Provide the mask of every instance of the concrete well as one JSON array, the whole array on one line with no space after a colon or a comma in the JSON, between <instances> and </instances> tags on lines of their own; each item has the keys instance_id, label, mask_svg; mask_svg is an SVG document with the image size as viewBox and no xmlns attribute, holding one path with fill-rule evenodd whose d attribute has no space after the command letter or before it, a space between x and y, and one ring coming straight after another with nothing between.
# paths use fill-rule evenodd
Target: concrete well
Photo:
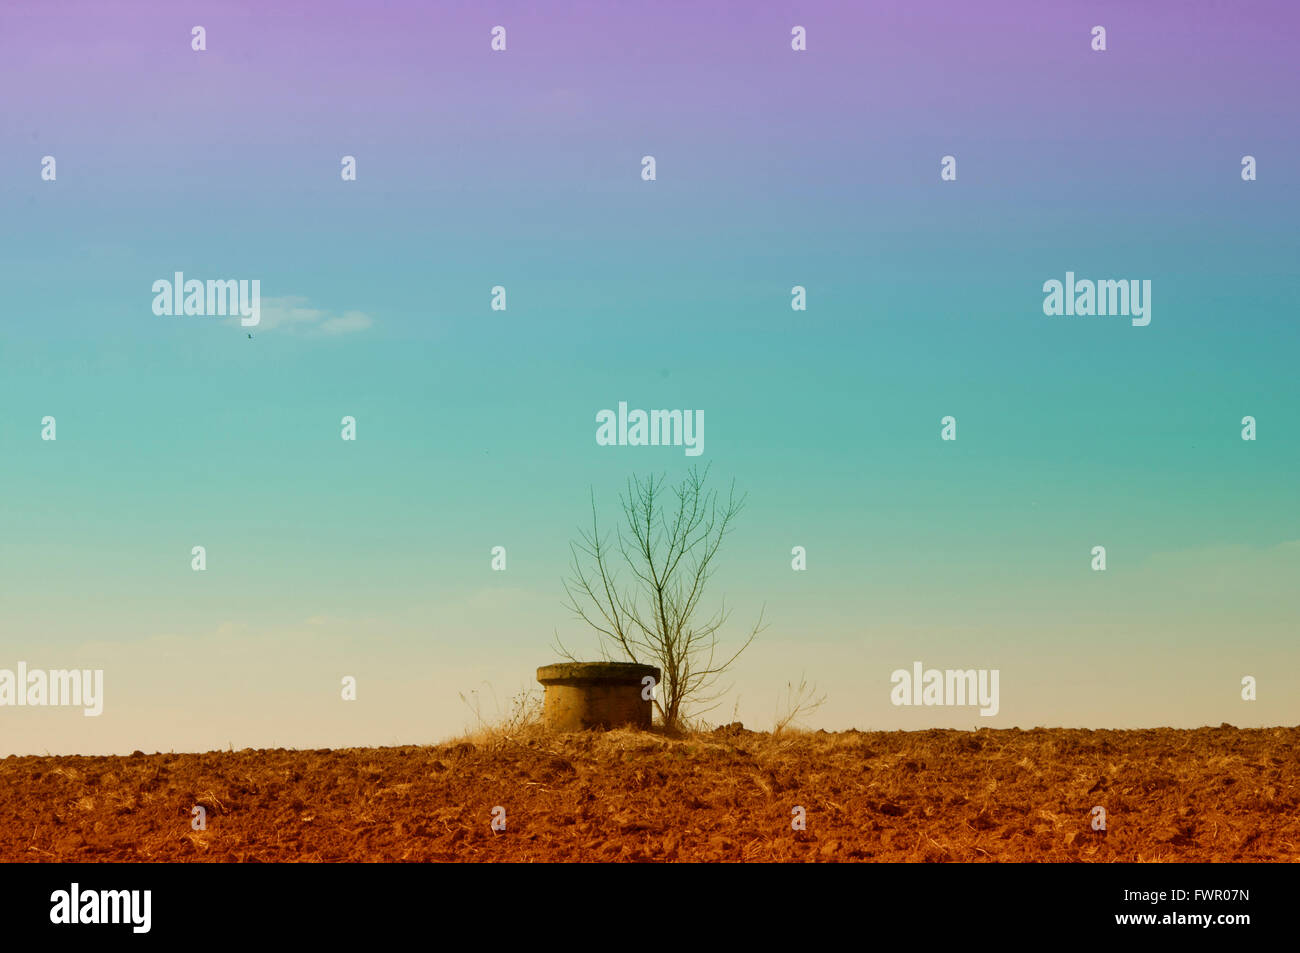
<instances>
[{"instance_id":1,"label":"concrete well","mask_svg":"<svg viewBox=\"0 0 1300 953\"><path fill-rule=\"evenodd\" d=\"M627 725L647 730L651 725L652 701L642 698L645 676L653 677L657 686L661 670L653 666L633 663L599 662L595 663L562 663L540 667L537 671L538 681L545 687L544 719L548 728L559 731L574 731L596 728L604 729Z\"/></svg>"}]
</instances>

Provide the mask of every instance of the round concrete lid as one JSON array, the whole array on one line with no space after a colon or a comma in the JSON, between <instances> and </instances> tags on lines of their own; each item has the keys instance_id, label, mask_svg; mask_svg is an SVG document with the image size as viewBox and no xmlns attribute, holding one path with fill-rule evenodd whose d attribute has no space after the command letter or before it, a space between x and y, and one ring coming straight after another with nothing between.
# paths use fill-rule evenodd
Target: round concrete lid
<instances>
[{"instance_id":1,"label":"round concrete lid","mask_svg":"<svg viewBox=\"0 0 1300 953\"><path fill-rule=\"evenodd\" d=\"M595 662L593 663L560 663L539 667L537 671L537 679L541 684L573 682L595 682L641 684L643 677L652 676L657 683L660 679L660 669L650 665L634 663L610 662Z\"/></svg>"}]
</instances>

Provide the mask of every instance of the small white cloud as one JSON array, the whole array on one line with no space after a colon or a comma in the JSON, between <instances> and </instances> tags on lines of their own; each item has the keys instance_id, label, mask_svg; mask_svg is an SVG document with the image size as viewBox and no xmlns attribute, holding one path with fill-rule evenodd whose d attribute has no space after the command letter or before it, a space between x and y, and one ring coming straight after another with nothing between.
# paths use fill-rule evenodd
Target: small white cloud
<instances>
[{"instance_id":1,"label":"small white cloud","mask_svg":"<svg viewBox=\"0 0 1300 953\"><path fill-rule=\"evenodd\" d=\"M261 304L260 322L257 326L259 330L264 331L282 327L297 327L305 325L312 325L320 321L325 315L324 311L307 307L308 302L305 297L291 296L278 298L267 298Z\"/></svg>"},{"instance_id":2,"label":"small white cloud","mask_svg":"<svg viewBox=\"0 0 1300 953\"><path fill-rule=\"evenodd\" d=\"M332 317L325 320L320 326L321 333L328 335L336 335L362 331L372 326L372 320L367 314L357 311L350 311L339 317Z\"/></svg>"},{"instance_id":3,"label":"small white cloud","mask_svg":"<svg viewBox=\"0 0 1300 953\"><path fill-rule=\"evenodd\" d=\"M311 307L308 298L301 296L284 296L263 299L260 308L260 323L250 330L257 332L279 330L316 336L335 336L367 330L374 324L373 319L362 311L347 311L340 316L319 308ZM224 323L241 327L240 317L234 317Z\"/></svg>"}]
</instances>

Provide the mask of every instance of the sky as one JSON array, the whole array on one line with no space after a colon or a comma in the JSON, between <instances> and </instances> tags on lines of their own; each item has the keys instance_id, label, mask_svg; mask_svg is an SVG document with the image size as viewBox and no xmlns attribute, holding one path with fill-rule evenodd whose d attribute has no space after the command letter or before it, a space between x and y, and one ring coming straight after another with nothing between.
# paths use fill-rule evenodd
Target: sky
<instances>
[{"instance_id":1,"label":"sky","mask_svg":"<svg viewBox=\"0 0 1300 953\"><path fill-rule=\"evenodd\" d=\"M793 681L814 683L827 702L804 722L811 728L1262 726L1300 722L1300 380L1297 376L1299 14L1287 3L650 3L53 3L0 10L0 606L0 668L103 669L105 710L0 706L0 755L432 743L505 713L563 643L596 659L597 638L563 606L570 545L591 509L612 529L627 478L708 465L711 484L748 494L704 605L732 607L731 645L762 612L768 626L734 668L714 719L770 728ZM1000 710L891 704L891 672L926 667L999 670ZM704 411L705 449L597 445L596 413L628 406ZM1150 280L1152 321L1044 314L1044 284L1076 278ZM154 281L186 278L259 280L262 321L153 313Z\"/></svg>"}]
</instances>

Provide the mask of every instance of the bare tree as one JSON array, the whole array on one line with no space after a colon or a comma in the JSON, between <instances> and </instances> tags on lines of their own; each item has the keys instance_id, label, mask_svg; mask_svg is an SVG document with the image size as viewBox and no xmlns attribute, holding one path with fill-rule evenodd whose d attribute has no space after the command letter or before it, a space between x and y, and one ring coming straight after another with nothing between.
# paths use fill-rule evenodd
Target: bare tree
<instances>
[{"instance_id":1,"label":"bare tree","mask_svg":"<svg viewBox=\"0 0 1300 953\"><path fill-rule=\"evenodd\" d=\"M705 587L715 568L715 557L737 514L743 509L745 497L736 498L733 483L724 504L715 491L705 489L708 467L702 473L695 467L668 494L664 491L666 477L629 478L626 496L619 495L626 526L618 526L614 545L601 535L592 491L592 528L571 544L571 577L564 581L568 608L597 631L606 659L611 651L633 662L656 664L662 672L654 703L666 728L679 728L685 713L682 706L713 703L727 690L713 691L719 675L728 668L762 630L763 612L738 649L728 656L719 650L718 633L731 614L724 603L708 618L696 619ZM560 644L559 652L572 661L578 660ZM632 575L625 584L618 576L626 569Z\"/></svg>"}]
</instances>

